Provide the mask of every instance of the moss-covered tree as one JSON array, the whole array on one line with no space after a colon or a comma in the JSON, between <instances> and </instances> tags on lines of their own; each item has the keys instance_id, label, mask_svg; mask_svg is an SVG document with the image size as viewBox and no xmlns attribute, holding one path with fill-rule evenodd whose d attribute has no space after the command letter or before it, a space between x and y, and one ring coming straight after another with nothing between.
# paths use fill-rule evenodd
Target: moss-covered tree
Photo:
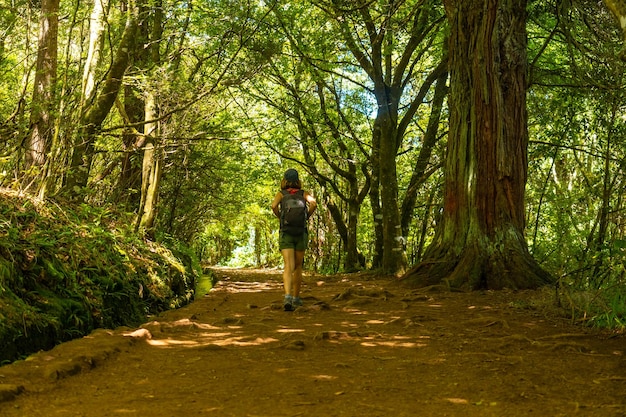
<instances>
[{"instance_id":1,"label":"moss-covered tree","mask_svg":"<svg viewBox=\"0 0 626 417\"><path fill-rule=\"evenodd\" d=\"M620 53L620 58L626 62L626 1L622 0L604 0L604 2L611 12L617 21L622 33L623 43L622 49Z\"/></svg>"},{"instance_id":2,"label":"moss-covered tree","mask_svg":"<svg viewBox=\"0 0 626 417\"><path fill-rule=\"evenodd\" d=\"M525 239L524 195L527 171L526 63L526 0L444 0L451 31L450 42L450 128L445 176L443 217L434 240L425 255L425 259L405 275L405 281L414 285L424 285L446 283L451 287L464 288L534 288L550 281L550 277L538 264L529 253Z\"/></svg>"},{"instance_id":3,"label":"moss-covered tree","mask_svg":"<svg viewBox=\"0 0 626 417\"><path fill-rule=\"evenodd\" d=\"M138 25L137 13L134 1L129 1L125 15L126 21L123 33L110 68L100 90L91 103L82 109L78 134L74 142L73 151L70 167L64 186L64 193L72 198L82 199L84 190L88 182L92 163L95 152L95 142L97 134L104 121L109 114L122 87L122 81L130 62L134 50Z\"/></svg>"},{"instance_id":4,"label":"moss-covered tree","mask_svg":"<svg viewBox=\"0 0 626 417\"><path fill-rule=\"evenodd\" d=\"M53 108L54 104L55 86L57 75L58 12L59 8L59 0L43 0L41 4L41 14L39 28L39 36L36 67L30 117L30 131L25 150L25 168L29 170L34 169L25 176L27 188L31 181L35 181L39 173L35 170L41 170L46 162L53 138L54 126Z\"/></svg>"}]
</instances>

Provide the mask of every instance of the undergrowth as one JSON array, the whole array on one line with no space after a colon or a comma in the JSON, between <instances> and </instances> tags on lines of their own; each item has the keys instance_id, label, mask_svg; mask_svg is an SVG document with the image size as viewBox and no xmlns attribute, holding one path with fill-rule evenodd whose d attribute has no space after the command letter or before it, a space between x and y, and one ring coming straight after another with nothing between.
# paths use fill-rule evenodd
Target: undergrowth
<instances>
[{"instance_id":1,"label":"undergrowth","mask_svg":"<svg viewBox=\"0 0 626 417\"><path fill-rule=\"evenodd\" d=\"M622 333L626 332L626 290L621 286L613 286L609 287L592 290L576 290L566 289L561 292L561 303L571 311L571 315L574 320L593 327L611 329L617 332Z\"/></svg>"},{"instance_id":2,"label":"undergrowth","mask_svg":"<svg viewBox=\"0 0 626 417\"><path fill-rule=\"evenodd\" d=\"M127 215L85 205L68 207L17 195L12 191L0 190L0 365L36 351L50 348L58 343L88 334L94 329L136 325L144 321L148 315L187 304L193 297L194 287L201 270L191 251L174 242L169 242L169 248L161 244L141 239L133 231L132 222Z\"/></svg>"},{"instance_id":3,"label":"undergrowth","mask_svg":"<svg viewBox=\"0 0 626 417\"><path fill-rule=\"evenodd\" d=\"M574 324L612 332L616 334L626 334L626 290L621 286L615 286L597 289L582 289L574 286L562 284L558 286L547 286L536 291L530 300L514 307L539 310L550 316L557 316L566 318Z\"/></svg>"}]
</instances>

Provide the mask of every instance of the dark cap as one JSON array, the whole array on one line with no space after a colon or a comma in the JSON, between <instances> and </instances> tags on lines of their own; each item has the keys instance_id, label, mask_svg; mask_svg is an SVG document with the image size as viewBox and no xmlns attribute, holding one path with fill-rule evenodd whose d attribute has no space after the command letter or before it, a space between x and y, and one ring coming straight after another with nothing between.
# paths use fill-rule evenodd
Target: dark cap
<instances>
[{"instance_id":1,"label":"dark cap","mask_svg":"<svg viewBox=\"0 0 626 417\"><path fill-rule=\"evenodd\" d=\"M284 174L284 179L290 182L297 182L299 179L298 172L294 169L288 169Z\"/></svg>"}]
</instances>

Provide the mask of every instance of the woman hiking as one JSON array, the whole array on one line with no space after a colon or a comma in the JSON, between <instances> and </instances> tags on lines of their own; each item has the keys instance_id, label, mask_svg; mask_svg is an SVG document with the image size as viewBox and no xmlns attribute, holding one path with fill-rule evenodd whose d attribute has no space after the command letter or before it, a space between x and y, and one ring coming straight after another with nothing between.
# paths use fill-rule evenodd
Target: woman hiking
<instances>
[{"instance_id":1,"label":"woman hiking","mask_svg":"<svg viewBox=\"0 0 626 417\"><path fill-rule=\"evenodd\" d=\"M302 185L298 173L295 169L288 169L284 174L279 191L275 196L271 205L272 211L280 220L279 245L284 261L283 281L285 294L283 306L285 311L292 311L303 304L300 295L302 281L303 263L306 249L308 245L307 221L317 207L316 199L307 192L301 189Z\"/></svg>"}]
</instances>

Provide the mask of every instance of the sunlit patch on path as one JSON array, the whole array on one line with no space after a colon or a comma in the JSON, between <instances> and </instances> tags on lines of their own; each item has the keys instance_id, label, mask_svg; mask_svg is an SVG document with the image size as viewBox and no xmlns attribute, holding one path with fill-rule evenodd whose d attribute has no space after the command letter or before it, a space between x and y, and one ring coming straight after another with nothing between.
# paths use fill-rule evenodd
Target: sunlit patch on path
<instances>
[{"instance_id":1,"label":"sunlit patch on path","mask_svg":"<svg viewBox=\"0 0 626 417\"><path fill-rule=\"evenodd\" d=\"M319 343L346 344L368 348L422 348L427 346L430 336L418 333L411 335L402 335L398 333L415 324L414 317L408 314L407 303L421 303L426 308L443 308L442 303L432 303L428 297L401 297L375 283L353 285L347 280L342 280L343 290L339 293L326 293L320 290L320 281L309 280L312 284L310 288L305 284L304 294L305 306L290 314L283 311L280 304L282 293L282 277L280 273L264 275L258 271L220 269L217 273L219 279L213 289L204 297L196 302L207 304L207 314L184 317L177 320L154 321L144 324L141 330L128 335L147 339L149 345L158 348L200 348L209 346L220 347L288 346L292 348L303 349ZM211 318L210 310L239 304L234 298L244 294L254 295L255 303L249 303L245 309L232 309L232 316L216 321ZM325 317L327 310L332 310L335 317L342 319L329 321ZM294 337L299 338L298 343L294 345Z\"/></svg>"}]
</instances>

